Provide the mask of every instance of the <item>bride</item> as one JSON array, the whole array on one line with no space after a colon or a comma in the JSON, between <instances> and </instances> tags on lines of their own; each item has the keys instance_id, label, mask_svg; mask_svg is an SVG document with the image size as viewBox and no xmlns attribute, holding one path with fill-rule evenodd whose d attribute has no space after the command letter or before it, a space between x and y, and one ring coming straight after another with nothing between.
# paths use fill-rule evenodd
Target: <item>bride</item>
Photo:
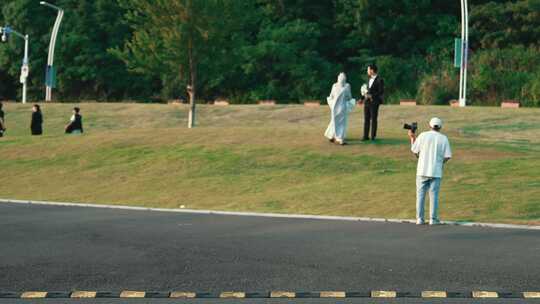
<instances>
[{"instance_id":1,"label":"bride","mask_svg":"<svg viewBox=\"0 0 540 304\"><path fill-rule=\"evenodd\" d=\"M331 120L327 129L325 135L330 141L342 145L346 145L345 140L348 122L348 114L353 108L356 101L352 98L350 85L346 81L346 76L344 73L340 73L338 77L338 81L333 85L330 96L326 99L331 110Z\"/></svg>"}]
</instances>

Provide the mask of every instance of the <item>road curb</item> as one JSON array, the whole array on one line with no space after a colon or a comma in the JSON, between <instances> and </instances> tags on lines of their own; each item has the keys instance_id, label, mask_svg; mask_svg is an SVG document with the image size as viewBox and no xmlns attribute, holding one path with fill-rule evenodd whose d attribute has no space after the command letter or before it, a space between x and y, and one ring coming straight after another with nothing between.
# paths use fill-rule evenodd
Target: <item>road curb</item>
<instances>
[{"instance_id":1,"label":"road curb","mask_svg":"<svg viewBox=\"0 0 540 304\"><path fill-rule=\"evenodd\" d=\"M194 298L217 299L234 299L239 300L243 299L264 298L321 298L330 299L359 298L389 299L394 298L414 298L431 299L435 298L474 299L515 298L526 299L536 299L540 300L540 292L527 291L523 292L477 291L462 292L436 291L406 292L391 290L377 290L361 292L347 291L327 291L307 292L285 291L257 292L229 291L214 293L179 291L166 292L125 290L120 292L100 291L74 291L68 292L46 291L0 292L0 299L10 298L31 299L43 299L47 298L64 299L113 298L130 299L153 298L164 298L187 299Z\"/></svg>"},{"instance_id":2,"label":"road curb","mask_svg":"<svg viewBox=\"0 0 540 304\"><path fill-rule=\"evenodd\" d=\"M152 208L148 207L139 207L120 205L92 204L84 203L53 202L41 201L4 199L0 199L0 203L36 205L89 208L126 210L131 211L139 211L162 212L190 214L211 215L226 215L235 216L258 217L275 218L298 219L324 220L345 221L376 222L416 224L416 221L411 219L391 219L381 218L359 217L330 216L293 214L265 213L247 212L215 211L211 210L183 209ZM477 227L507 229L534 230L540 230L540 226L528 225L501 224L493 223L470 222L452 221L442 221L441 224L448 225L468 227Z\"/></svg>"}]
</instances>

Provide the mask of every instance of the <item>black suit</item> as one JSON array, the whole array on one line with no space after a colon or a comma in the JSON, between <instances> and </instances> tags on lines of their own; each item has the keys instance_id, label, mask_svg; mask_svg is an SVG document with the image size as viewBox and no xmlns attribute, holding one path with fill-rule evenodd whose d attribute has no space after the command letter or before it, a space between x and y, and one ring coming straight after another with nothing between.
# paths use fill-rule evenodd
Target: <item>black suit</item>
<instances>
[{"instance_id":1,"label":"black suit","mask_svg":"<svg viewBox=\"0 0 540 304\"><path fill-rule=\"evenodd\" d=\"M369 139L370 131L371 128L371 139L373 140L377 137L378 117L379 107L384 101L384 80L378 75L374 80L372 84L367 93L372 98L367 98L363 97L364 103L364 134L363 139L365 140ZM368 80L368 86L369 84L369 78Z\"/></svg>"}]
</instances>

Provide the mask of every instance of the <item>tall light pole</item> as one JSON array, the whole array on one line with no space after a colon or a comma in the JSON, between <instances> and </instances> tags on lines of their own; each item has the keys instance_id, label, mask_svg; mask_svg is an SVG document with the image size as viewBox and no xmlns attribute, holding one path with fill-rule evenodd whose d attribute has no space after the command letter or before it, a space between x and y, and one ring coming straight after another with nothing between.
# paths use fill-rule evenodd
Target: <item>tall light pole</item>
<instances>
[{"instance_id":1,"label":"tall light pole","mask_svg":"<svg viewBox=\"0 0 540 304\"><path fill-rule=\"evenodd\" d=\"M467 80L468 53L469 48L469 44L468 39L469 35L468 16L468 5L467 0L461 0L461 21L462 25L461 40L461 52L460 75L460 83L459 104L461 108L466 106Z\"/></svg>"},{"instance_id":2,"label":"tall light pole","mask_svg":"<svg viewBox=\"0 0 540 304\"><path fill-rule=\"evenodd\" d=\"M22 65L21 69L20 82L23 86L22 93L22 102L24 105L27 101L27 78L29 74L29 62L28 58L29 48L29 35L24 35L13 29L8 26L4 27L0 27L1 41L6 43L12 33L25 41L24 52L24 56Z\"/></svg>"},{"instance_id":3,"label":"tall light pole","mask_svg":"<svg viewBox=\"0 0 540 304\"><path fill-rule=\"evenodd\" d=\"M54 60L54 54L57 37L61 22L65 11L61 8L44 1L40 1L40 4L54 9L58 11L57 17L55 22L51 36L49 48L47 65L46 72L46 92L45 101L52 101L52 90L54 86L55 79Z\"/></svg>"}]
</instances>

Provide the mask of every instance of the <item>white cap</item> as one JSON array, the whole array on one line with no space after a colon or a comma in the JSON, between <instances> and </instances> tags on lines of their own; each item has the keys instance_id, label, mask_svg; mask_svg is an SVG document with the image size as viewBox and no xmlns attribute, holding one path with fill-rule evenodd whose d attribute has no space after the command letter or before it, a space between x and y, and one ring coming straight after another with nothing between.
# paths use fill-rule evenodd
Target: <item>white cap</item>
<instances>
[{"instance_id":1,"label":"white cap","mask_svg":"<svg viewBox=\"0 0 540 304\"><path fill-rule=\"evenodd\" d=\"M435 117L431 119L429 123L430 127L435 128L442 128L443 124L442 120L439 118Z\"/></svg>"}]
</instances>

